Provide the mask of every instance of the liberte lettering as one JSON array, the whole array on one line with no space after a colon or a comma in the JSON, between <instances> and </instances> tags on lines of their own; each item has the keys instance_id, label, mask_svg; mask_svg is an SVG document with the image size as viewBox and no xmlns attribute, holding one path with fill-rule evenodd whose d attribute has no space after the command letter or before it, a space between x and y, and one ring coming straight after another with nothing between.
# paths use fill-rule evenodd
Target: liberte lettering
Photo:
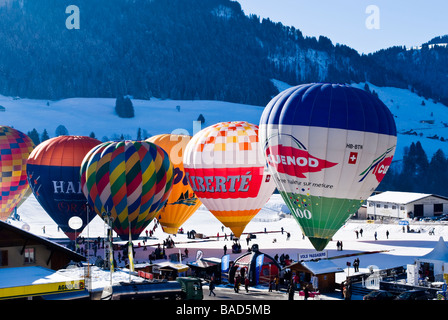
<instances>
[{"instance_id":1,"label":"liberte lettering","mask_svg":"<svg viewBox=\"0 0 448 320\"><path fill-rule=\"evenodd\" d=\"M218 176L190 176L187 172L186 176L192 187L193 191L198 192L247 192L249 189L249 184L252 179L252 173L247 171L245 175Z\"/></svg>"}]
</instances>

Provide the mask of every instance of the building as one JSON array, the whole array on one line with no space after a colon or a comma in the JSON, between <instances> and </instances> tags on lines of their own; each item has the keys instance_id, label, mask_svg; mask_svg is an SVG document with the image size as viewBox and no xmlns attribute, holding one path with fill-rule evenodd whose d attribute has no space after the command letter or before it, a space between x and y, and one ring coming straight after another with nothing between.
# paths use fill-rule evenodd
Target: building
<instances>
[{"instance_id":1,"label":"building","mask_svg":"<svg viewBox=\"0 0 448 320\"><path fill-rule=\"evenodd\" d=\"M66 266L71 262L79 262L86 261L85 257L65 247L47 239L36 235L5 222L0 221L0 268L6 268L32 266L39 266L54 270L60 269Z\"/></svg>"},{"instance_id":2,"label":"building","mask_svg":"<svg viewBox=\"0 0 448 320\"><path fill-rule=\"evenodd\" d=\"M385 217L400 219L441 216L440 215L448 214L448 198L433 194L414 193L402 192L387 191L372 196L367 199L367 218L374 219Z\"/></svg>"},{"instance_id":3,"label":"building","mask_svg":"<svg viewBox=\"0 0 448 320\"><path fill-rule=\"evenodd\" d=\"M300 288L302 288L306 285L311 284L314 291L318 291L322 293L334 292L336 287L336 273L345 271L343 269L335 265L332 261L325 259L320 260L306 261L301 261L295 262L288 266L283 269L290 270L299 277L300 281Z\"/></svg>"},{"instance_id":4,"label":"building","mask_svg":"<svg viewBox=\"0 0 448 320\"><path fill-rule=\"evenodd\" d=\"M59 296L62 294L68 294L83 293L86 297L85 284L84 279L74 279L60 274L56 271L63 268L69 264L83 262L86 258L56 243L42 237L37 236L29 232L16 227L6 222L0 221L0 299L11 299L48 296L55 294Z\"/></svg>"}]
</instances>

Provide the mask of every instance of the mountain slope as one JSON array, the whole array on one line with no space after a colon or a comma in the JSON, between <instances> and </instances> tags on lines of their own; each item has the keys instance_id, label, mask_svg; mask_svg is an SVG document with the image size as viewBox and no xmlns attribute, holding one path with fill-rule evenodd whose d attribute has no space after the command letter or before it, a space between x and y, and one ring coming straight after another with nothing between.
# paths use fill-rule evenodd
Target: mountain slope
<instances>
[{"instance_id":1,"label":"mountain slope","mask_svg":"<svg viewBox=\"0 0 448 320\"><path fill-rule=\"evenodd\" d=\"M326 37L305 37L300 30L251 15L246 17L238 2L227 0L75 0L71 1L51 0L40 1L30 0L9 1L9 5L0 6L0 94L38 99L58 99L74 97L116 97L127 93L143 100L151 97L187 100L196 99L225 101L264 106L278 91L269 79L276 79L292 84L312 82L336 82L343 83L368 81L376 85L409 88L407 68L414 68L405 54L401 69L394 69L394 63L384 63L384 54L365 56L344 45L335 45ZM427 79L414 77L411 85L418 89L431 84L431 96L442 99L447 97L446 88L432 84L440 80L443 72ZM80 29L66 29L67 5L78 5L80 13ZM436 60L430 55L428 64Z\"/></svg>"},{"instance_id":2,"label":"mountain slope","mask_svg":"<svg viewBox=\"0 0 448 320\"><path fill-rule=\"evenodd\" d=\"M18 99L4 96L0 96L0 105L4 107L6 111L0 113L1 125L8 125L27 133L35 128L40 135L46 129L50 137L57 136L56 130L61 125L65 127L70 135L88 135L93 132L98 139L106 141L110 139L118 139L122 136L128 139L136 139L139 127L142 133L142 138L164 133L170 133L177 130L190 135L207 126L224 121L247 121L258 125L264 106L238 104L221 101L201 100L162 100L156 99L146 100L132 99L136 117L128 119L119 118L115 112L115 99L109 98L72 98L55 101L28 99ZM369 84L369 90L376 93L379 97L389 108L394 116L398 133L398 143L394 161L400 161L403 157L405 150L414 142L420 141L429 159L439 149L443 149L448 156L448 109L442 104L427 100L408 90L390 87L379 87ZM289 85L275 79L275 86L280 90L286 89ZM206 121L201 126L197 121L201 113ZM365 83L351 85L364 89Z\"/></svg>"}]
</instances>

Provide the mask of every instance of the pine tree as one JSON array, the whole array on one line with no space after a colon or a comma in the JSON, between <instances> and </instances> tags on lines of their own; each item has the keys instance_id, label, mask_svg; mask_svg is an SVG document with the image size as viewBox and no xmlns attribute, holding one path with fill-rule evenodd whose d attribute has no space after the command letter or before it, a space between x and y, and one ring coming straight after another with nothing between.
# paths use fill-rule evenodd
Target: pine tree
<instances>
[{"instance_id":1,"label":"pine tree","mask_svg":"<svg viewBox=\"0 0 448 320\"><path fill-rule=\"evenodd\" d=\"M137 141L143 140L142 139L142 131L140 127L139 126L137 133Z\"/></svg>"},{"instance_id":2,"label":"pine tree","mask_svg":"<svg viewBox=\"0 0 448 320\"><path fill-rule=\"evenodd\" d=\"M41 142L43 142L49 139L50 138L46 129L45 128L41 136Z\"/></svg>"},{"instance_id":3,"label":"pine tree","mask_svg":"<svg viewBox=\"0 0 448 320\"><path fill-rule=\"evenodd\" d=\"M442 150L438 149L434 154L429 164L427 176L428 185L424 192L431 193L446 196L448 195L448 173L447 169L448 165L448 160Z\"/></svg>"},{"instance_id":4,"label":"pine tree","mask_svg":"<svg viewBox=\"0 0 448 320\"><path fill-rule=\"evenodd\" d=\"M38 133L36 129L34 127L33 130L27 133L27 134L33 142L35 145L36 146L40 144L40 138Z\"/></svg>"},{"instance_id":5,"label":"pine tree","mask_svg":"<svg viewBox=\"0 0 448 320\"><path fill-rule=\"evenodd\" d=\"M67 129L64 125L60 125L56 128L55 132L55 136L57 136L68 135L69 133Z\"/></svg>"},{"instance_id":6,"label":"pine tree","mask_svg":"<svg viewBox=\"0 0 448 320\"><path fill-rule=\"evenodd\" d=\"M132 102L130 98L126 96L125 97L121 96L120 96L116 99L115 110L116 112L119 117L124 118L133 118L134 116L134 110Z\"/></svg>"}]
</instances>

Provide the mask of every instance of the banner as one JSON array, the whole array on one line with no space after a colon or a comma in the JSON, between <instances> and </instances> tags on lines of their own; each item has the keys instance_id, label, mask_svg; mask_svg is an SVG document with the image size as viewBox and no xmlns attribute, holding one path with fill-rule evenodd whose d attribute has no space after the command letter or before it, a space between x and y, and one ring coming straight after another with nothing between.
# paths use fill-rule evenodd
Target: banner
<instances>
[{"instance_id":1,"label":"banner","mask_svg":"<svg viewBox=\"0 0 448 320\"><path fill-rule=\"evenodd\" d=\"M221 259L221 281L224 282L228 282L228 275L230 267L230 255L228 254L224 255L223 255Z\"/></svg>"},{"instance_id":2,"label":"banner","mask_svg":"<svg viewBox=\"0 0 448 320\"><path fill-rule=\"evenodd\" d=\"M259 277L261 270L261 269L263 265L264 258L264 254L261 254L256 257L256 266L255 270L256 284L260 283L259 282Z\"/></svg>"},{"instance_id":3,"label":"banner","mask_svg":"<svg viewBox=\"0 0 448 320\"><path fill-rule=\"evenodd\" d=\"M326 250L324 251L317 251L309 253L299 253L298 256L298 261L307 261L319 259L327 259L328 257L328 251Z\"/></svg>"},{"instance_id":4,"label":"banner","mask_svg":"<svg viewBox=\"0 0 448 320\"><path fill-rule=\"evenodd\" d=\"M227 254L223 256L222 255L221 262L221 272L224 273L229 272L230 262L230 256L231 255Z\"/></svg>"}]
</instances>

